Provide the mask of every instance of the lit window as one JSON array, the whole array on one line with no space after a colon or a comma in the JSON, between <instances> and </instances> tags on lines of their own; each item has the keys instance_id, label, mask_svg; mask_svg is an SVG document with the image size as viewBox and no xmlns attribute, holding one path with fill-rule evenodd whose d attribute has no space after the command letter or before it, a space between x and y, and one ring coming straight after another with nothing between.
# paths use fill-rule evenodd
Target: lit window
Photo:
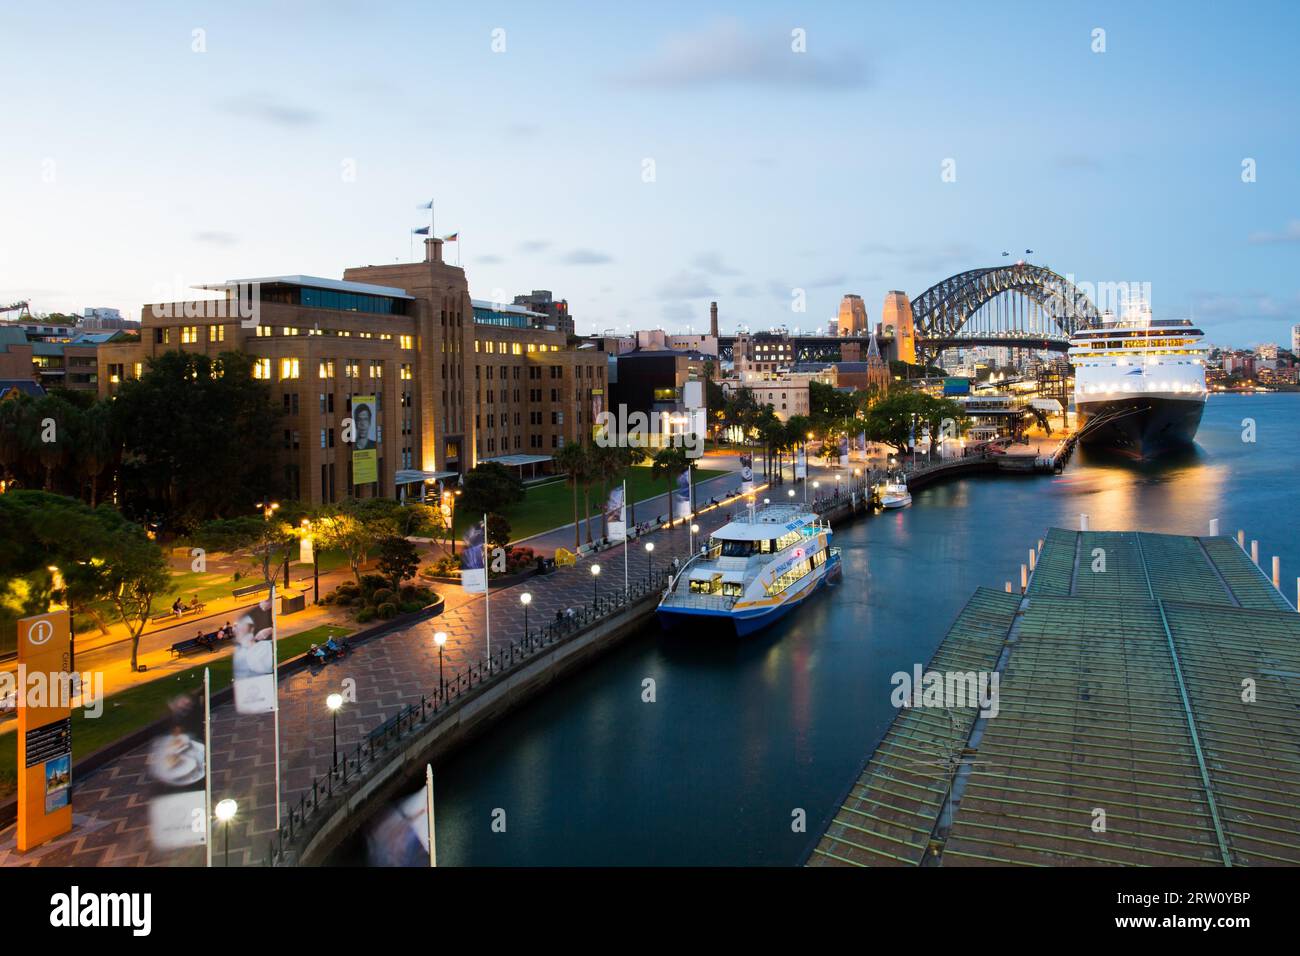
<instances>
[{"instance_id":1,"label":"lit window","mask_svg":"<svg viewBox=\"0 0 1300 956\"><path fill-rule=\"evenodd\" d=\"M254 379L267 380L271 379L271 360L268 358L260 358L255 360L253 368Z\"/></svg>"},{"instance_id":2,"label":"lit window","mask_svg":"<svg viewBox=\"0 0 1300 956\"><path fill-rule=\"evenodd\" d=\"M318 373L320 379L331 379L335 377L335 365L334 360L329 359L319 361Z\"/></svg>"},{"instance_id":3,"label":"lit window","mask_svg":"<svg viewBox=\"0 0 1300 956\"><path fill-rule=\"evenodd\" d=\"M298 358L282 358L280 361L280 380L300 378L300 367Z\"/></svg>"},{"instance_id":4,"label":"lit window","mask_svg":"<svg viewBox=\"0 0 1300 956\"><path fill-rule=\"evenodd\" d=\"M406 350L413 349L413 336L409 335L401 335L399 338L399 347Z\"/></svg>"},{"instance_id":5,"label":"lit window","mask_svg":"<svg viewBox=\"0 0 1300 956\"><path fill-rule=\"evenodd\" d=\"M225 325L210 325L208 328L208 341L214 343L225 342Z\"/></svg>"}]
</instances>

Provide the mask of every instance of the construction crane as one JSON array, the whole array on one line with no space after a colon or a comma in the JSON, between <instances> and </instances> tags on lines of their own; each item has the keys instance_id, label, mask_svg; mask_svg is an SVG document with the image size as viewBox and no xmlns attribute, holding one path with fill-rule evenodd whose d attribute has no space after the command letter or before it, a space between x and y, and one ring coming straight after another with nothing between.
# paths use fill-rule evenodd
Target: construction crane
<instances>
[{"instance_id":1,"label":"construction crane","mask_svg":"<svg viewBox=\"0 0 1300 956\"><path fill-rule=\"evenodd\" d=\"M8 312L17 311L19 312L18 320L21 320L25 315L28 319L32 318L29 301L24 300L0 307L0 315Z\"/></svg>"}]
</instances>

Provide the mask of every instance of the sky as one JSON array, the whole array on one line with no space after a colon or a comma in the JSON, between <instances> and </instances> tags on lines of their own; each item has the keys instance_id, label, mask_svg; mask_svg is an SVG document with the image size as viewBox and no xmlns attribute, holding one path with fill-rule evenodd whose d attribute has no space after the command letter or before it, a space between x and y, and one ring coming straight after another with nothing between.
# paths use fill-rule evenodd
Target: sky
<instances>
[{"instance_id":1,"label":"sky","mask_svg":"<svg viewBox=\"0 0 1300 956\"><path fill-rule=\"evenodd\" d=\"M289 274L337 277L349 266L409 259L412 228L429 224L419 205L434 199L437 233L460 232L447 257L465 265L472 296L496 300L543 287L568 300L579 331L706 328L709 301L718 300L722 327L824 329L844 293L860 293L874 323L889 289L915 296L949 275L1022 256L1085 283L1148 283L1155 317L1194 317L1216 344L1286 343L1300 318L1300 57L1300 3L925 3L921 2L389 3L370 2L17 4L0 5L0 304L27 298L38 313L109 305L137 315L143 302L193 297L193 283Z\"/></svg>"}]
</instances>

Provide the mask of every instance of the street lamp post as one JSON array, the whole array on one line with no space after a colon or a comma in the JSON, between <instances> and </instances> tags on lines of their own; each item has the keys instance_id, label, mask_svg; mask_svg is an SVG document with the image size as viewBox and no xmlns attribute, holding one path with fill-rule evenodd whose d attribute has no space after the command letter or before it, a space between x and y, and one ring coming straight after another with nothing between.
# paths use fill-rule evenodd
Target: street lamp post
<instances>
[{"instance_id":1,"label":"street lamp post","mask_svg":"<svg viewBox=\"0 0 1300 956\"><path fill-rule=\"evenodd\" d=\"M648 556L650 578L653 579L653 560L654 544L651 540L645 543L645 549Z\"/></svg>"},{"instance_id":2,"label":"street lamp post","mask_svg":"<svg viewBox=\"0 0 1300 956\"><path fill-rule=\"evenodd\" d=\"M530 592L525 592L520 595L520 601L523 606L524 612L524 636L526 642L528 639L528 619L529 605L531 604L532 596Z\"/></svg>"},{"instance_id":3,"label":"street lamp post","mask_svg":"<svg viewBox=\"0 0 1300 956\"><path fill-rule=\"evenodd\" d=\"M695 535L699 534L700 528L697 523L693 523L689 526L690 538L690 552L692 556L695 554Z\"/></svg>"},{"instance_id":4,"label":"street lamp post","mask_svg":"<svg viewBox=\"0 0 1300 956\"><path fill-rule=\"evenodd\" d=\"M337 714L343 703L343 697L339 694L335 693L328 695L326 703L327 707L330 711L332 716L333 732L333 750L332 773L337 771L338 761L337 718Z\"/></svg>"},{"instance_id":5,"label":"street lamp post","mask_svg":"<svg viewBox=\"0 0 1300 956\"><path fill-rule=\"evenodd\" d=\"M437 631L434 636L434 640L438 649L439 659L439 675L440 697L445 703L445 680L443 674L443 648L447 639L447 634L442 631Z\"/></svg>"},{"instance_id":6,"label":"street lamp post","mask_svg":"<svg viewBox=\"0 0 1300 956\"><path fill-rule=\"evenodd\" d=\"M818 495L818 491L820 486L820 481L813 481L814 497L814 505L816 504Z\"/></svg>"},{"instance_id":7,"label":"street lamp post","mask_svg":"<svg viewBox=\"0 0 1300 956\"><path fill-rule=\"evenodd\" d=\"M223 824L224 836L224 865L229 868L229 836L230 822L234 817L237 811L237 804L235 800L226 797L215 806L215 814L218 820Z\"/></svg>"},{"instance_id":8,"label":"street lamp post","mask_svg":"<svg viewBox=\"0 0 1300 956\"><path fill-rule=\"evenodd\" d=\"M591 567L591 572L593 584L593 611L596 610L598 599L598 582L601 571L601 567L598 563L594 563Z\"/></svg>"}]
</instances>

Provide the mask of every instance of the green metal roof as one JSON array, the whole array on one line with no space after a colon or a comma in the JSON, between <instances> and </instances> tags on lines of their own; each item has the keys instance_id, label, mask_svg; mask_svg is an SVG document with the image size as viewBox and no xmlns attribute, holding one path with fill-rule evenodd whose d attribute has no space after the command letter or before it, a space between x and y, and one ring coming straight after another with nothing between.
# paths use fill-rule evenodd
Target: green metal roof
<instances>
[{"instance_id":1,"label":"green metal roof","mask_svg":"<svg viewBox=\"0 0 1300 956\"><path fill-rule=\"evenodd\" d=\"M927 669L987 670L995 667L1003 647L997 717L979 718L973 710L913 709L901 711L810 857L809 865L939 864L943 865L1270 864L1300 862L1300 617L1233 539L1051 529L1024 597L980 590L963 611Z\"/></svg>"}]
</instances>

